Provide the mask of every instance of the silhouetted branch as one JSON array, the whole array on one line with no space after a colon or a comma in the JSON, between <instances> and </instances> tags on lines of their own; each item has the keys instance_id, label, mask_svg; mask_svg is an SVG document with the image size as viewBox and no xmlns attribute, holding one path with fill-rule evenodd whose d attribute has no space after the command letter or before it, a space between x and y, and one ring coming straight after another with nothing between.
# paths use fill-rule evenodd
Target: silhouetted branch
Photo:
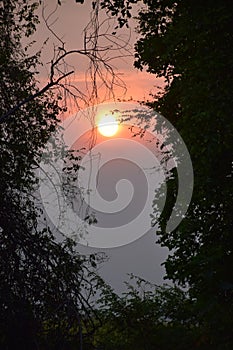
<instances>
[{"instance_id":1,"label":"silhouetted branch","mask_svg":"<svg viewBox=\"0 0 233 350\"><path fill-rule=\"evenodd\" d=\"M22 101L14 107L7 112L7 113L0 117L0 123L4 122L7 118L13 114L23 106L32 100L42 95L52 87L58 85L61 80L64 79L73 73L74 73L74 71L70 71L57 79L58 80L53 81L51 78L50 80L51 81L40 90L34 94L31 95ZM50 77L52 78L52 76Z\"/></svg>"}]
</instances>

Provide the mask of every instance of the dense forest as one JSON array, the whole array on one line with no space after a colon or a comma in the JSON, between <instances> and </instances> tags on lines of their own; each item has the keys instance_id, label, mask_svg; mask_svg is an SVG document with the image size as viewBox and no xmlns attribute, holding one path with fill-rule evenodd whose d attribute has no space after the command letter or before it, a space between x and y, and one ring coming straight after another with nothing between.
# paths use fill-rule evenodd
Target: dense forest
<instances>
[{"instance_id":1,"label":"dense forest","mask_svg":"<svg viewBox=\"0 0 233 350\"><path fill-rule=\"evenodd\" d=\"M73 241L56 242L50 227L45 223L43 229L37 223L42 214L32 195L39 184L36 174L42 153L51 134L55 133L59 125L60 115L67 109L58 90L54 89L62 79L66 79L67 73L55 77L55 61L51 67L50 82L42 90L38 82L37 70L40 63L40 52L29 55L25 37L29 40L37 29L39 21L37 11L44 1L18 0L0 0L0 7L0 96L1 100L0 131L0 258L1 265L0 280L0 349L88 349L145 350L194 349L229 350L233 348L233 248L232 223L233 191L232 176L233 170L232 141L233 137L232 104L233 57L232 52L233 35L232 30L233 17L232 4L227 0L204 1L182 0L114 0L92 1L93 10L103 11L117 20L115 36L120 28L129 26L135 3L141 5L136 16L139 38L134 47L134 69L146 70L156 77L165 77L165 90L144 103L166 117L180 133L190 153L194 170L194 188L192 200L186 216L180 225L171 233L166 233L166 224L174 204L177 182L176 176L168 181L168 194L165 208L159 222L160 230L157 239L161 245L168 248L170 253L164 264L167 277L174 285L150 286L146 281L132 277L132 285L128 283L128 291L120 297L94 272L99 257L78 255ZM97 306L92 300L97 290L99 295Z\"/></svg>"}]
</instances>

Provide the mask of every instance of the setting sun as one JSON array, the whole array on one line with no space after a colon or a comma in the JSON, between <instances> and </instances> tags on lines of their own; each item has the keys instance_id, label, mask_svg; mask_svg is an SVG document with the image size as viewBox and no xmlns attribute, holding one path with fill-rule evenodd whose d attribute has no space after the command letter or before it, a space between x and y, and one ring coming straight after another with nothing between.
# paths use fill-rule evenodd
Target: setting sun
<instances>
[{"instance_id":1,"label":"setting sun","mask_svg":"<svg viewBox=\"0 0 233 350\"><path fill-rule=\"evenodd\" d=\"M98 130L103 136L110 137L114 135L115 135L118 130L119 127L117 119L112 115L106 115L101 118L100 119L98 123Z\"/></svg>"}]
</instances>

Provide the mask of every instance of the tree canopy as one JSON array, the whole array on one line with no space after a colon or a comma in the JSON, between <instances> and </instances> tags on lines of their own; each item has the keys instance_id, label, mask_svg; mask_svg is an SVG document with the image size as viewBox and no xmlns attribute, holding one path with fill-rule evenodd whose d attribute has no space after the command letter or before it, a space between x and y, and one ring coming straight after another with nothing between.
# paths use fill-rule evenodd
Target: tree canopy
<instances>
[{"instance_id":1,"label":"tree canopy","mask_svg":"<svg viewBox=\"0 0 233 350\"><path fill-rule=\"evenodd\" d=\"M48 90L41 94L36 80L37 68L40 62L40 52L36 53L32 56L28 55L27 47L22 45L23 38L31 36L35 30L38 23L38 18L35 11L39 3L31 1L1 1L0 12L0 38L1 42L0 59L0 79L1 117L12 111L7 117L1 120L0 129L0 175L1 179L0 190L0 259L1 272L0 287L0 349L24 349L41 348L45 349L72 348L72 334L76 334L76 345L85 329L85 324L89 324L89 331L93 312L87 294L91 295L94 288L95 282L91 280L88 258L80 256L76 251L72 242L68 240L61 243L56 242L50 229L46 223L40 225L38 220L42 210L34 199L37 187L38 179L36 175L42 153L50 136L58 128L59 116L63 109L58 104L59 100L53 92ZM23 100L28 102L20 105Z\"/></svg>"},{"instance_id":2,"label":"tree canopy","mask_svg":"<svg viewBox=\"0 0 233 350\"><path fill-rule=\"evenodd\" d=\"M168 278L182 285L188 285L190 293L197 300L196 307L201 320L205 320L210 337L206 344L212 344L212 348L230 348L232 344L232 304L233 282L232 267L233 263L232 218L232 135L233 131L232 114L232 49L232 27L233 13L230 1L179 1L144 1L147 7L139 13L139 30L141 37L136 44L135 66L140 69L146 68L150 73L166 77L167 82L164 95L155 97L155 102L150 105L169 119L181 134L189 150L193 164L195 185L192 202L187 216L176 230L168 235L165 230L168 208L160 220L161 230L159 243L170 248L171 252L165 263ZM174 206L172 196L167 198L167 208ZM174 189L175 180L171 180L169 186Z\"/></svg>"}]
</instances>

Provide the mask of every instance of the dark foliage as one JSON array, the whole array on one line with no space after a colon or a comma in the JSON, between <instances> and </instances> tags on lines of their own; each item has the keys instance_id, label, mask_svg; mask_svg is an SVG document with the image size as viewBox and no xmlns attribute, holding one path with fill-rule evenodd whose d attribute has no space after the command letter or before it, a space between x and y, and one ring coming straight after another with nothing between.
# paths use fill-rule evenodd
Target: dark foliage
<instances>
[{"instance_id":1,"label":"dark foliage","mask_svg":"<svg viewBox=\"0 0 233 350\"><path fill-rule=\"evenodd\" d=\"M27 48L21 45L22 39L31 35L35 30L38 19L34 12L39 3L31 1L8 1L1 1L0 8L0 103L1 117L28 97L30 101L17 109L1 122L0 127L0 277L0 349L72 349L79 344L79 340L87 324L91 332L92 309L87 294L91 294L95 284L91 279L86 259L78 255L75 250L72 242L67 241L62 244L56 243L50 230L44 222L43 229L38 226L38 219L42 210L36 206L33 196L37 187L36 171L44 148L51 134L58 128L58 116L61 111L55 95L48 91L38 97L30 99L34 95L39 91L36 79L36 70L39 63L39 53L32 56L27 55Z\"/></svg>"}]
</instances>

